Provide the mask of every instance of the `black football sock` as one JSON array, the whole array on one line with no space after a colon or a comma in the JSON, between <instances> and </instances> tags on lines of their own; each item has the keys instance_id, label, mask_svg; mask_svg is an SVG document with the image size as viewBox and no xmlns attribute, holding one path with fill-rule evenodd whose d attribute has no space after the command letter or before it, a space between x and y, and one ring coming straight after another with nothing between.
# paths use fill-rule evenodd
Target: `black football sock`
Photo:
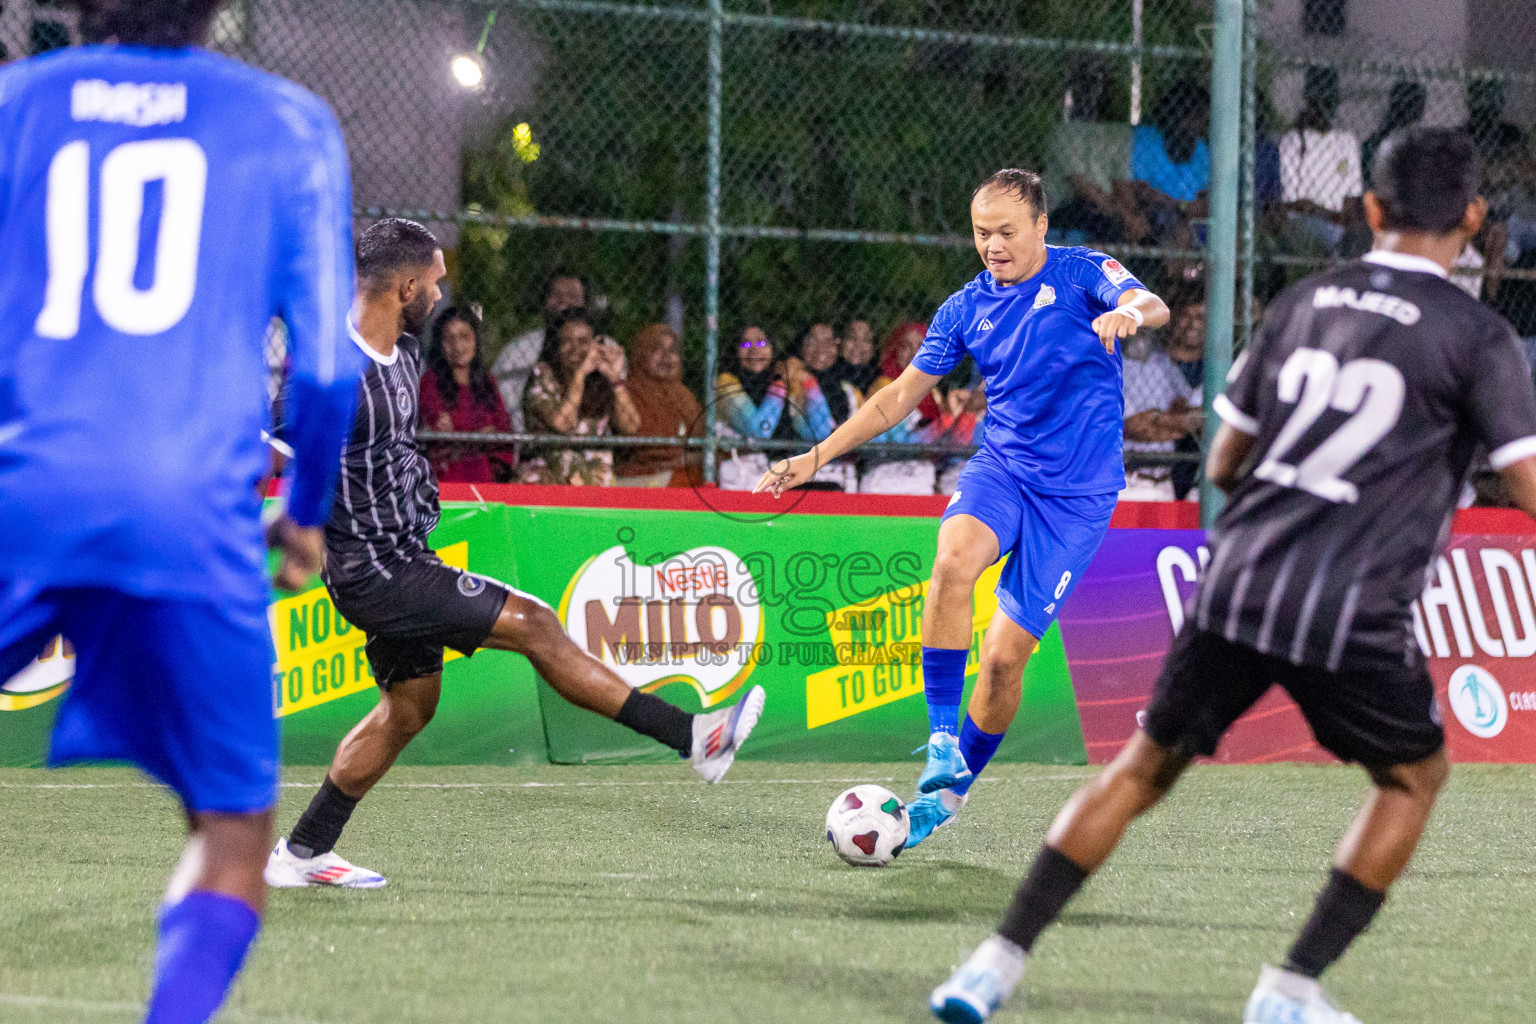
<instances>
[{"instance_id":1,"label":"black football sock","mask_svg":"<svg viewBox=\"0 0 1536 1024\"><path fill-rule=\"evenodd\" d=\"M1328 883L1317 899L1313 912L1288 954L1284 969L1315 979L1340 958L1353 940L1365 930L1384 903L1385 893L1369 889L1347 873L1335 867L1331 872Z\"/></svg>"},{"instance_id":2,"label":"black football sock","mask_svg":"<svg viewBox=\"0 0 1536 1024\"><path fill-rule=\"evenodd\" d=\"M296 824L289 838L289 849L295 856L305 859L331 852L359 801L347 795L327 777Z\"/></svg>"},{"instance_id":3,"label":"black football sock","mask_svg":"<svg viewBox=\"0 0 1536 1024\"><path fill-rule=\"evenodd\" d=\"M614 717L614 721L677 750L685 758L692 751L692 726L694 716L653 695L634 689Z\"/></svg>"},{"instance_id":4,"label":"black football sock","mask_svg":"<svg viewBox=\"0 0 1536 1024\"><path fill-rule=\"evenodd\" d=\"M1017 891L997 933L1029 952L1041 932L1058 916L1066 904L1081 887L1089 874L1056 849L1046 846L1041 850L1028 875Z\"/></svg>"}]
</instances>

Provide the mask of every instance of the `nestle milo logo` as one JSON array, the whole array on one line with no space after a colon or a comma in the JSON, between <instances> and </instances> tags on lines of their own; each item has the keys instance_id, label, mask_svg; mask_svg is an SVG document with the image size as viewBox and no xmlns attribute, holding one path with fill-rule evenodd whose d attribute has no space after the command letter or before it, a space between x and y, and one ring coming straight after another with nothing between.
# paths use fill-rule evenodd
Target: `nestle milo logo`
<instances>
[{"instance_id":1,"label":"nestle milo logo","mask_svg":"<svg viewBox=\"0 0 1536 1024\"><path fill-rule=\"evenodd\" d=\"M707 708L733 695L754 669L754 659L737 656L743 645L760 645L765 625L758 603L738 601L739 595L756 593L756 582L742 558L719 546L699 546L674 555L655 565L638 565L622 545L616 545L588 559L569 581L557 613L576 644L609 666L632 687L653 690L674 682L688 683Z\"/></svg>"}]
</instances>

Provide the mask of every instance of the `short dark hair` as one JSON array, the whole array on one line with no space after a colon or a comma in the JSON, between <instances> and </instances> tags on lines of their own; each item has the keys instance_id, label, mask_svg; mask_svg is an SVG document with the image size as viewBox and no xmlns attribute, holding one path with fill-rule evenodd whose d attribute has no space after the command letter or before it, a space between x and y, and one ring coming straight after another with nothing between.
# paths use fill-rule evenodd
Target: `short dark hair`
<instances>
[{"instance_id":1,"label":"short dark hair","mask_svg":"<svg viewBox=\"0 0 1536 1024\"><path fill-rule=\"evenodd\" d=\"M544 277L540 294L545 300L549 297L557 281L568 279L573 279L582 284L585 292L586 282L582 274L577 271L561 265L550 270Z\"/></svg>"},{"instance_id":2,"label":"short dark hair","mask_svg":"<svg viewBox=\"0 0 1536 1024\"><path fill-rule=\"evenodd\" d=\"M81 34L87 41L96 42L113 39L126 43L157 47L181 47L198 43L203 40L216 13L225 0L72 0L72 5L81 11Z\"/></svg>"},{"instance_id":3,"label":"short dark hair","mask_svg":"<svg viewBox=\"0 0 1536 1024\"><path fill-rule=\"evenodd\" d=\"M370 289L388 286L387 276L404 269L432 266L436 251L442 247L437 239L425 226L413 221L397 218L392 218L376 222L360 236L356 244L356 265L360 282Z\"/></svg>"},{"instance_id":4,"label":"short dark hair","mask_svg":"<svg viewBox=\"0 0 1536 1024\"><path fill-rule=\"evenodd\" d=\"M1439 234L1450 233L1463 222L1468 207L1476 197L1481 173L1476 145L1466 129L1414 127L1394 131L1384 140L1372 166L1373 191L1382 206L1388 230L1413 230Z\"/></svg>"},{"instance_id":5,"label":"short dark hair","mask_svg":"<svg viewBox=\"0 0 1536 1024\"><path fill-rule=\"evenodd\" d=\"M1010 194L1021 200L1029 203L1036 216L1046 211L1046 199L1044 187L1039 175L1031 171L1013 168L1005 168L992 174L977 186L973 193L973 200L985 190L994 189L1004 194Z\"/></svg>"}]
</instances>

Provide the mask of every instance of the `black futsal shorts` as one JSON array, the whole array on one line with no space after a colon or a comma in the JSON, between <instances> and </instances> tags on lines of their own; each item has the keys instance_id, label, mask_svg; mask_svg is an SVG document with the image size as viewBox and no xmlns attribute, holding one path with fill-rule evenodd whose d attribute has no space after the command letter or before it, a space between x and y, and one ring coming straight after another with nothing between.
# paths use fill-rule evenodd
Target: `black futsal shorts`
<instances>
[{"instance_id":1,"label":"black futsal shorts","mask_svg":"<svg viewBox=\"0 0 1536 1024\"><path fill-rule=\"evenodd\" d=\"M1386 671L1343 670L1336 672L1296 664L1189 625L1183 629L1173 643L1146 714L1145 731L1158 744L1202 756L1214 755L1221 736L1274 685L1282 686L1298 704L1319 744L1341 759L1373 770L1418 762L1443 749L1444 733L1431 678L1425 666Z\"/></svg>"},{"instance_id":2,"label":"black futsal shorts","mask_svg":"<svg viewBox=\"0 0 1536 1024\"><path fill-rule=\"evenodd\" d=\"M446 565L433 552L425 552L344 582L326 581L337 612L366 634L366 653L377 684L387 692L393 684L442 671L445 646L469 656L485 642L513 588L492 579Z\"/></svg>"}]
</instances>

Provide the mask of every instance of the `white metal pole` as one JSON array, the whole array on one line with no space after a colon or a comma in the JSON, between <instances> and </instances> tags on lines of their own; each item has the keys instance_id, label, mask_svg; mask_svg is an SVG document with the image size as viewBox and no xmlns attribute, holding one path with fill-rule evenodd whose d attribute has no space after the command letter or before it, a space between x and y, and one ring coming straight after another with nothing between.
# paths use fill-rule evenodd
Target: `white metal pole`
<instances>
[{"instance_id":1,"label":"white metal pole","mask_svg":"<svg viewBox=\"0 0 1536 1024\"><path fill-rule=\"evenodd\" d=\"M1136 49L1132 57L1130 87L1130 104L1129 121L1133 126L1139 124L1141 115L1142 74L1142 57L1139 49L1143 44L1144 10L1144 0L1132 0L1133 29L1132 44Z\"/></svg>"}]
</instances>

